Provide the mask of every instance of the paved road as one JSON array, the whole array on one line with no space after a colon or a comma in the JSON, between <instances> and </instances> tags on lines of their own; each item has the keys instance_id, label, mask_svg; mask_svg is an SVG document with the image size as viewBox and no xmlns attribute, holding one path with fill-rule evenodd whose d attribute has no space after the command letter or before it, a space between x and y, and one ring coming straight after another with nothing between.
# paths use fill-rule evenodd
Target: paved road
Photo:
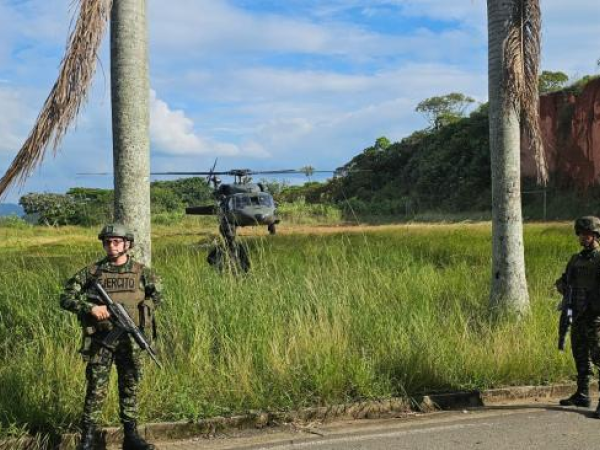
<instances>
[{"instance_id":1,"label":"paved road","mask_svg":"<svg viewBox=\"0 0 600 450\"><path fill-rule=\"evenodd\" d=\"M484 450L535 449L553 450L560 449L600 449L600 420L591 417L592 410L561 408L553 404L509 404L459 412L440 412L400 419L345 421L322 425L314 424L309 427L297 427L287 426L283 428L241 433L207 439L162 443L158 443L160 450L294 450L299 449L332 450L400 450L404 449L417 450Z\"/></svg>"}]
</instances>

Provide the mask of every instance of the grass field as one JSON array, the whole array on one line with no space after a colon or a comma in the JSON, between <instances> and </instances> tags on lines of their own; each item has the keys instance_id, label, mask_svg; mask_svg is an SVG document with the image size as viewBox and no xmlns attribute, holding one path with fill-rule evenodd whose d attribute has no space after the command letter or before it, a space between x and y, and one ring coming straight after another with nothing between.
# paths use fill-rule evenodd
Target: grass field
<instances>
[{"instance_id":1,"label":"grass field","mask_svg":"<svg viewBox=\"0 0 600 450\"><path fill-rule=\"evenodd\" d=\"M231 414L252 409L283 409L309 405L323 405L357 399L418 394L427 391L557 382L570 378L574 371L569 354L556 351L557 295L551 288L571 254L579 248L567 224L531 224L526 227L526 261L533 313L520 323L491 321L487 309L490 262L490 224L414 225L372 227L282 227L280 236L269 237L264 230L245 232L252 259L252 273L239 277L219 274L205 263L207 247L215 229L197 229L186 224L154 228L154 266L164 279L166 303L160 312L158 351L165 368L161 372L148 361L140 399L145 421L177 420ZM73 273L101 255L95 229L22 227L0 227L0 437L24 432L58 432L77 428L84 390L84 366L78 353L80 334L75 317L59 309L58 298L63 282ZM115 375L104 415L106 425L118 421Z\"/></svg>"}]
</instances>

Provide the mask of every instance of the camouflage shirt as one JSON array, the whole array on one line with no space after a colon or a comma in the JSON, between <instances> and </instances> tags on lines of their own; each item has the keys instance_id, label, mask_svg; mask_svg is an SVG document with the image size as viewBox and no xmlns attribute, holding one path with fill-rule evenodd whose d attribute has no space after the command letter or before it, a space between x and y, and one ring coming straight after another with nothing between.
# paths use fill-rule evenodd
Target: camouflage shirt
<instances>
[{"instance_id":1,"label":"camouflage shirt","mask_svg":"<svg viewBox=\"0 0 600 450\"><path fill-rule=\"evenodd\" d=\"M94 264L83 269L78 272L66 282L63 292L60 297L60 306L64 309L74 313L81 317L85 316L91 312L92 307L96 305L88 301L86 294L87 287L94 277L92 271L100 272L100 271L117 273L130 272L133 265L134 260L130 257L126 263L120 266L115 266L106 258L99 261ZM162 303L161 286L160 278L149 268L144 266L142 270L141 282L144 287L146 298L153 300L155 307L159 307Z\"/></svg>"}]
</instances>

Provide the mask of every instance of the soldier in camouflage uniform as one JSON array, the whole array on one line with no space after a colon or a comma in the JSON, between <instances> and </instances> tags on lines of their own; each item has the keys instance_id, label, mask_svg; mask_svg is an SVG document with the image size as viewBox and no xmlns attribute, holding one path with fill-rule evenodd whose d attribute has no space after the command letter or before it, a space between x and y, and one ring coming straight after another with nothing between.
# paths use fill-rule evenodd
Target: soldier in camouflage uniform
<instances>
[{"instance_id":1,"label":"soldier in camouflage uniform","mask_svg":"<svg viewBox=\"0 0 600 450\"><path fill-rule=\"evenodd\" d=\"M600 370L600 219L593 216L584 216L576 220L574 226L575 232L583 249L578 253L572 256L563 274L556 282L557 289L563 295L567 294L571 295L573 307L573 321L571 329L571 345L577 371L577 391L570 397L559 401L562 406L574 406L589 407L591 403L589 395L589 382L592 375L592 364ZM600 403L595 414L600 419Z\"/></svg>"},{"instance_id":2,"label":"soldier in camouflage uniform","mask_svg":"<svg viewBox=\"0 0 600 450\"><path fill-rule=\"evenodd\" d=\"M107 393L109 375L114 361L117 369L120 406L120 419L124 426L123 450L150 450L156 448L140 437L137 430L138 413L137 398L138 387L142 374L141 351L128 334L124 334L113 342L107 342L106 338L113 327L109 312L99 299L90 284L95 280L99 281L114 301L123 305L131 317L149 339L154 333L153 310L161 304L160 282L152 271L129 256L127 251L134 245L134 236L125 226L118 224L104 226L98 237L102 242L106 254L105 258L83 269L68 280L60 300L61 307L77 315L83 329L83 341L81 352L87 363L86 373L87 385L82 422L82 434L79 450L93 450L96 430L100 422L101 408Z\"/></svg>"}]
</instances>

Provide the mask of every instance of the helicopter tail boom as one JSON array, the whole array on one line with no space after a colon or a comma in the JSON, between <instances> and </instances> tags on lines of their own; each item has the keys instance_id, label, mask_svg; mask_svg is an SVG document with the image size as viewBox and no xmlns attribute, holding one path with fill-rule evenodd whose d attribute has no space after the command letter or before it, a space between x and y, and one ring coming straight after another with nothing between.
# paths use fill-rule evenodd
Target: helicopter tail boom
<instances>
[{"instance_id":1,"label":"helicopter tail boom","mask_svg":"<svg viewBox=\"0 0 600 450\"><path fill-rule=\"evenodd\" d=\"M186 214L193 215L215 215L218 213L217 209L215 205L204 205L206 206L201 206L187 207L185 210Z\"/></svg>"}]
</instances>

